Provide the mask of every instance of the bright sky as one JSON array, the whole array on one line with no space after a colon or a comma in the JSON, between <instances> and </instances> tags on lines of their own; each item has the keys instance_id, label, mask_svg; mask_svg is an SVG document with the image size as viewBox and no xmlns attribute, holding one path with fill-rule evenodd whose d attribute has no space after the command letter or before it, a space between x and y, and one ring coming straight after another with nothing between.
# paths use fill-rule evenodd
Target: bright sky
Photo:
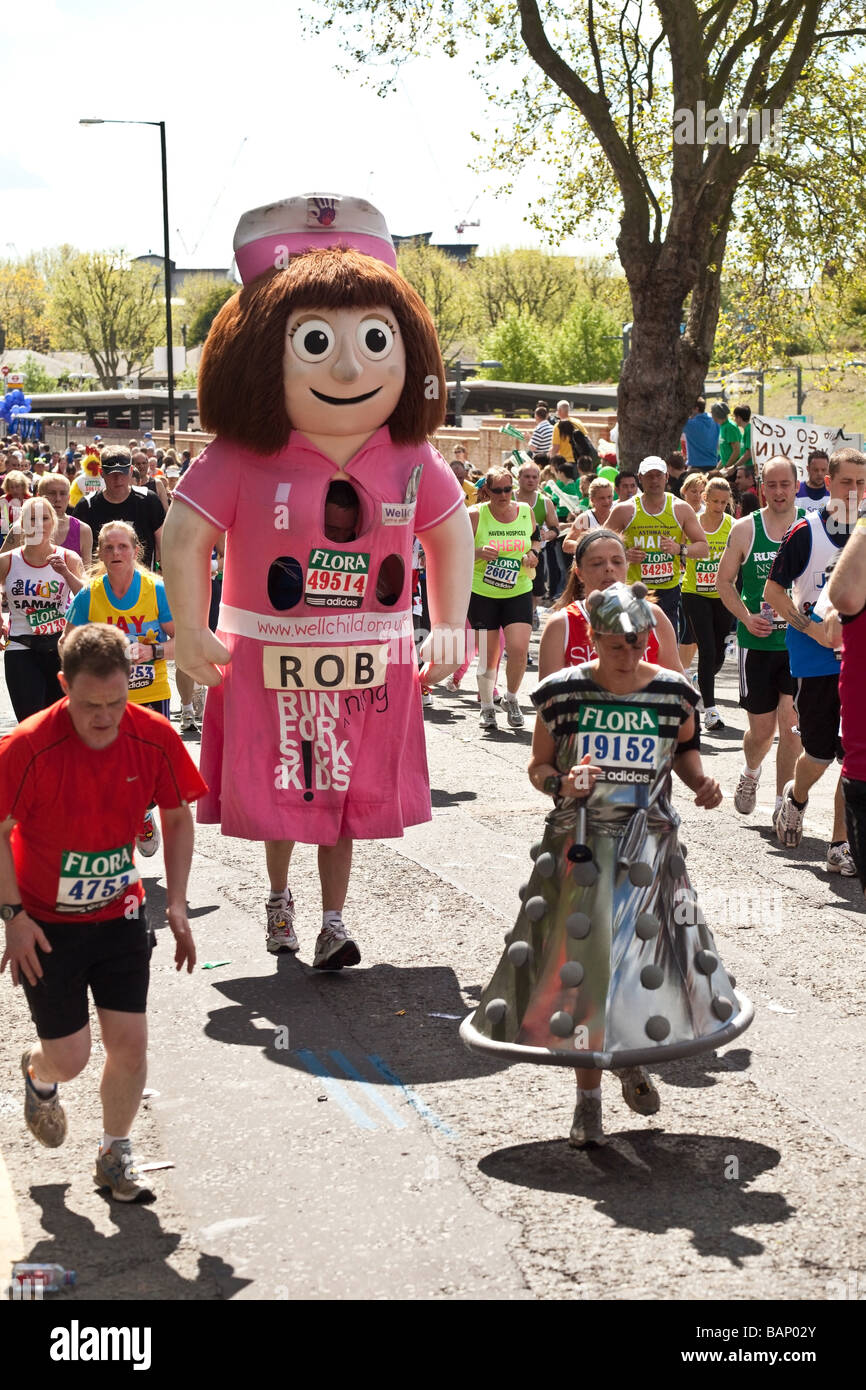
<instances>
[{"instance_id":1,"label":"bright sky","mask_svg":"<svg viewBox=\"0 0 866 1390\"><path fill-rule=\"evenodd\" d=\"M522 218L545 186L529 173L521 177L517 194L495 198L495 176L472 173L467 166L479 148L468 132L491 130L494 116L470 79L466 60L423 59L405 68L396 92L382 100L357 77L343 78L336 72L337 40L303 40L295 9L272 0L147 0L32 0L6 17L2 46L6 122L0 161L0 259L67 242L83 249L123 247L132 255L162 251L162 210L158 130L142 126L79 126L79 117L167 121L171 258L180 266L229 266L234 228L244 210L299 192L341 192L366 196L384 212L392 233L432 232L434 241L459 241L454 225L463 217L480 218L481 227L467 227L462 239L490 249L543 244ZM573 240L557 248L564 254L584 254L597 248Z\"/></svg>"}]
</instances>

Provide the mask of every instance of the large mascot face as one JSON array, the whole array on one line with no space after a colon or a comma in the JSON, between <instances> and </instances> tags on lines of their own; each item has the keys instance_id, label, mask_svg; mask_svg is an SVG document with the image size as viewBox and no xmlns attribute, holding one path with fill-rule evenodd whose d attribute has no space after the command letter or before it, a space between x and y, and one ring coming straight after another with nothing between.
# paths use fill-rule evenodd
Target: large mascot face
<instances>
[{"instance_id":1,"label":"large mascot face","mask_svg":"<svg viewBox=\"0 0 866 1390\"><path fill-rule=\"evenodd\" d=\"M391 417L402 395L406 373L406 352L393 312L387 308L346 308L340 309L303 309L290 314L287 325L283 372L287 413L295 428L309 436L350 436L373 433Z\"/></svg>"}]
</instances>

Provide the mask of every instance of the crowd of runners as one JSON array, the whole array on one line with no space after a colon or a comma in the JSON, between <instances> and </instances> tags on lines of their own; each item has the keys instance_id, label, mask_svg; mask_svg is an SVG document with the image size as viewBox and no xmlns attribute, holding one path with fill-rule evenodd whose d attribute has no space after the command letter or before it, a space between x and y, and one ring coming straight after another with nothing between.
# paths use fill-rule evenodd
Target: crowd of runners
<instances>
[{"instance_id":1,"label":"crowd of runners","mask_svg":"<svg viewBox=\"0 0 866 1390\"><path fill-rule=\"evenodd\" d=\"M758 473L751 457L749 406L714 406L711 416L700 399L684 431L682 452L644 458L635 470L619 470L612 440L593 445L582 422L570 420L568 402L558 403L555 425L541 401L527 451L479 475L462 446L451 465L464 489L477 545L467 628L478 654L476 680L482 732L496 731L501 710L510 729L525 726L518 692L529 665L530 635L542 625L538 678L593 658L585 596L618 581L645 583L658 612L647 659L689 676L699 693L705 731L717 734L726 728L716 700L715 680L727 656L738 660L739 702L748 719L741 769L732 790L735 809L744 816L754 812L764 764L775 746L774 830L788 849L800 845L810 787L844 759L839 688L843 669L841 624L859 615L863 604L847 593L848 609L835 606L828 581L847 541L854 535L866 483L866 456L853 449L809 453L803 474L788 457L772 457ZM826 871L852 877L861 870L852 853L851 782L856 781L857 759L836 775L834 823L826 854ZM468 663L447 684L451 693L461 690ZM848 745L859 716L850 701ZM505 652L504 683L498 672Z\"/></svg>"},{"instance_id":2,"label":"crowd of runners","mask_svg":"<svg viewBox=\"0 0 866 1390\"><path fill-rule=\"evenodd\" d=\"M826 871L866 879L866 743L856 705L866 665L861 615L866 604L866 531L858 516L866 484L866 456L852 449L810 454L803 479L789 458L772 458L757 474L748 445L748 406L706 414L700 401L685 431L682 452L644 458L634 470L617 466L615 439L595 444L561 401L554 421L540 402L529 447L480 474L461 445L450 464L464 495L474 539L474 567L466 623L467 659L441 687L420 686L424 705L461 693L477 696L480 733L496 734L500 713L516 732L526 726L525 681L537 632L539 681L597 658L590 596L622 583L645 585L655 622L647 631L646 661L691 679L706 733L725 731L714 684L727 656L738 661L740 703L749 721L732 802L742 816L754 813L762 771L775 746L775 832L784 847L800 844L811 787L841 760ZM136 1200L150 1190L132 1166L129 1131L140 1096L145 1059L144 1004L150 948L133 848L152 855L159 845L155 805L164 829L170 927L176 936L178 969L196 960L184 900L193 841L189 803L208 790L169 722L175 683L181 735L199 738L204 691L174 663L174 621L160 573L162 529L191 455L159 450L149 436L124 447L94 437L84 448L55 453L11 437L0 448L4 670L10 701L27 737L0 744L0 913L7 925L5 964L27 991L40 1042L24 1055L27 1124L42 1142L56 1147L67 1132L56 1084L81 1072L91 1049L85 991L55 1007L42 976L70 934L70 916L84 910L89 928L117 918L117 959L142 956L136 971L101 960L89 975L106 1046L105 1133L97 1162L96 1181L122 1200ZM99 845L71 840L51 798L74 814L74 781L110 745L112 762L100 773L107 787L121 764L137 788L122 808L101 811ZM272 954L298 950L287 880L291 841L267 842L271 895L266 906L266 946ZM314 964L318 969L355 965L361 956L334 910L326 914ZM324 535L335 545L354 541L358 527L357 500L328 493ZM696 754L689 780L711 806L719 788L700 770L696 730L681 747ZM217 629L224 546L218 539L212 549L210 631ZM414 598L419 632L427 625L423 551L416 541ZM643 1075L630 1078L636 1109L658 1102ZM349 873L320 847L321 884ZM387 565L378 572L377 599L395 602L402 578L389 598ZM39 795L26 787L37 763L41 769ZM127 700L137 713L117 738ZM474 659L474 687L463 687Z\"/></svg>"}]
</instances>

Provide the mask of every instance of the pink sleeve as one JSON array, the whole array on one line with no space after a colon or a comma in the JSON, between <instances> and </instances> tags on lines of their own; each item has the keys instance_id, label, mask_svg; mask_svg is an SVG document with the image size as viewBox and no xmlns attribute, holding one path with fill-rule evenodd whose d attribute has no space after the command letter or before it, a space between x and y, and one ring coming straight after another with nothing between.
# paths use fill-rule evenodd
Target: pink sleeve
<instances>
[{"instance_id":1,"label":"pink sleeve","mask_svg":"<svg viewBox=\"0 0 866 1390\"><path fill-rule=\"evenodd\" d=\"M243 463L240 451L234 446L215 439L189 468L175 489L174 497L178 497L223 531L228 530L235 521L240 479Z\"/></svg>"},{"instance_id":2,"label":"pink sleeve","mask_svg":"<svg viewBox=\"0 0 866 1390\"><path fill-rule=\"evenodd\" d=\"M439 453L430 444L423 468L418 491L414 525L415 534L420 534L442 522L460 506L464 505L464 493L452 470Z\"/></svg>"}]
</instances>

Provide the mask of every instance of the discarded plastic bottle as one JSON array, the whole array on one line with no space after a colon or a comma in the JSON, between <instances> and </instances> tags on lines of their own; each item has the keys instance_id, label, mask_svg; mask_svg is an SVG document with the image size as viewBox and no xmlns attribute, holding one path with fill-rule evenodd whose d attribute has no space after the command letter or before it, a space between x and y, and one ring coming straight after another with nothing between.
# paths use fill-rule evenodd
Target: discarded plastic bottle
<instances>
[{"instance_id":1,"label":"discarded plastic bottle","mask_svg":"<svg viewBox=\"0 0 866 1390\"><path fill-rule=\"evenodd\" d=\"M776 625L777 617L775 611L765 599L761 605L760 616L772 624Z\"/></svg>"},{"instance_id":2,"label":"discarded plastic bottle","mask_svg":"<svg viewBox=\"0 0 866 1390\"><path fill-rule=\"evenodd\" d=\"M64 1269L60 1264L32 1263L16 1263L12 1270L12 1282L21 1286L23 1292L28 1284L34 1291L38 1285L46 1293L58 1292L64 1286L76 1284L77 1276L75 1271Z\"/></svg>"}]
</instances>

